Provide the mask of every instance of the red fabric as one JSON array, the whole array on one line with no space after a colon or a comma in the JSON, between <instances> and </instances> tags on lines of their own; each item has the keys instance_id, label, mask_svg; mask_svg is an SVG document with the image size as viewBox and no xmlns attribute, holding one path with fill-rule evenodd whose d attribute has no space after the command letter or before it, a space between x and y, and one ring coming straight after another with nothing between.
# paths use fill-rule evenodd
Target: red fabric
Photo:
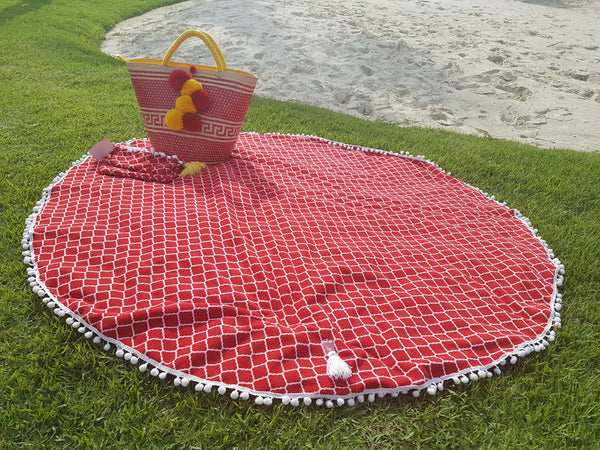
<instances>
[{"instance_id":1,"label":"red fabric","mask_svg":"<svg viewBox=\"0 0 600 450\"><path fill-rule=\"evenodd\" d=\"M398 392L495 365L526 345L540 340L551 327L556 268L536 235L508 209L423 160L351 149L315 138L242 133L231 161L209 167L198 174L165 184L102 176L91 157L73 168L52 189L50 197L35 220L32 245L40 281L53 298L101 336L173 375L270 396L348 396L366 392ZM351 378L334 380L326 375L327 359L322 342L332 340L338 354L352 369Z\"/></svg>"},{"instance_id":2,"label":"red fabric","mask_svg":"<svg viewBox=\"0 0 600 450\"><path fill-rule=\"evenodd\" d=\"M183 167L179 160L175 158L171 158L151 152L152 146L148 140L135 140L126 144L125 143L117 144L115 150L98 163L97 171L101 174L122 177L134 178L142 181L171 182L181 171Z\"/></svg>"}]
</instances>

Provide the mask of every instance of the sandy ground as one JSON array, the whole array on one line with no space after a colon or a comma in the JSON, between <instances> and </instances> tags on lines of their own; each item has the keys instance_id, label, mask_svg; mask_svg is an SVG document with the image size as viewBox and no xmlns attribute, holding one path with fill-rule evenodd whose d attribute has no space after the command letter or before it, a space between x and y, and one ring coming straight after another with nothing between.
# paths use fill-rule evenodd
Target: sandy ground
<instances>
[{"instance_id":1,"label":"sandy ground","mask_svg":"<svg viewBox=\"0 0 600 450\"><path fill-rule=\"evenodd\" d=\"M442 128L469 134L521 141L545 148L555 147L600 152L600 0L357 0L193 0L157 10L123 22L107 34L102 51L128 58L145 57L161 59L165 51L179 34L188 29L200 29L209 32L221 47L230 68L248 71L259 76L256 95L323 107L371 120L380 120L405 126L416 125ZM199 42L183 44L173 60L213 66L209 54Z\"/></svg>"}]
</instances>

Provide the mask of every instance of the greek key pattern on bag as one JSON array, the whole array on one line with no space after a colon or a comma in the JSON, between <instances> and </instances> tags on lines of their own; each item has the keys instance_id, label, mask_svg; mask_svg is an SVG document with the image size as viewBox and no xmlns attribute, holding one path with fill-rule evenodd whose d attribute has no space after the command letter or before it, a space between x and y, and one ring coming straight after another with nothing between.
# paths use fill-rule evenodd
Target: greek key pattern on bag
<instances>
[{"instance_id":1,"label":"greek key pattern on bag","mask_svg":"<svg viewBox=\"0 0 600 450\"><path fill-rule=\"evenodd\" d=\"M241 129L242 123L225 121L208 117L203 118L202 126L200 130L196 132L187 132L183 130L174 132L165 125L164 119L165 115L164 111L147 111L142 111L142 115L145 126L155 132L171 134L189 137L198 137L203 136L218 140L222 139L227 141L236 139Z\"/></svg>"},{"instance_id":2,"label":"greek key pattern on bag","mask_svg":"<svg viewBox=\"0 0 600 450\"><path fill-rule=\"evenodd\" d=\"M164 114L158 113L154 113L146 112L142 112L143 121L146 127L161 128L165 126L164 121Z\"/></svg>"},{"instance_id":3,"label":"greek key pattern on bag","mask_svg":"<svg viewBox=\"0 0 600 450\"><path fill-rule=\"evenodd\" d=\"M241 127L241 125L227 125L222 123L218 123L205 121L203 124L201 132L202 134L207 135L224 138L237 138Z\"/></svg>"}]
</instances>

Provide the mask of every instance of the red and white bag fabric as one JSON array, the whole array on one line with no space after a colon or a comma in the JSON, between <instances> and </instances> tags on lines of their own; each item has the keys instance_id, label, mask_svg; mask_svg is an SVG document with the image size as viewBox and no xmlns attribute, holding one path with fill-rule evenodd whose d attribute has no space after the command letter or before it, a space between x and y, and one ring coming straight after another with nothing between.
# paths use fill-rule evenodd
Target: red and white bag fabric
<instances>
[{"instance_id":1,"label":"red and white bag fabric","mask_svg":"<svg viewBox=\"0 0 600 450\"><path fill-rule=\"evenodd\" d=\"M257 81L254 75L241 71L229 69L221 51L211 36L202 31L190 30L180 35L161 60L137 59L127 61L127 66L149 139L156 151L177 156L187 161L199 161L209 163L221 162L230 158L243 124ZM216 62L216 67L196 66L191 64L170 62L174 53L184 41L192 37L197 37L205 43Z\"/></svg>"},{"instance_id":2,"label":"red and white bag fabric","mask_svg":"<svg viewBox=\"0 0 600 450\"><path fill-rule=\"evenodd\" d=\"M169 183L148 182L134 177L103 176L93 158L83 159L46 189L25 230L23 244L32 289L56 315L87 337L159 379L170 378L175 385L208 392L214 389L235 399L253 399L258 404L352 405L386 395L433 393L452 385L490 377L529 353L543 351L555 337L554 329L560 327L561 293L564 268L525 217L421 158L346 145L312 137L242 133L231 160L209 167L192 177L178 177ZM144 141L131 141L127 147L148 148Z\"/></svg>"}]
</instances>

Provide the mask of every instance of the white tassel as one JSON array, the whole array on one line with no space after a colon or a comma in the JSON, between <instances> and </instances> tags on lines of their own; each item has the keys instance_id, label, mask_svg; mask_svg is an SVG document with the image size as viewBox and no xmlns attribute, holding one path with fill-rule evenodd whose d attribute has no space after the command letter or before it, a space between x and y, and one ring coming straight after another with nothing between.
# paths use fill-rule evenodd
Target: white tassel
<instances>
[{"instance_id":1,"label":"white tassel","mask_svg":"<svg viewBox=\"0 0 600 450\"><path fill-rule=\"evenodd\" d=\"M330 378L337 379L348 379L352 375L352 371L349 365L342 360L335 351L331 351L328 353L327 370L327 374Z\"/></svg>"}]
</instances>

